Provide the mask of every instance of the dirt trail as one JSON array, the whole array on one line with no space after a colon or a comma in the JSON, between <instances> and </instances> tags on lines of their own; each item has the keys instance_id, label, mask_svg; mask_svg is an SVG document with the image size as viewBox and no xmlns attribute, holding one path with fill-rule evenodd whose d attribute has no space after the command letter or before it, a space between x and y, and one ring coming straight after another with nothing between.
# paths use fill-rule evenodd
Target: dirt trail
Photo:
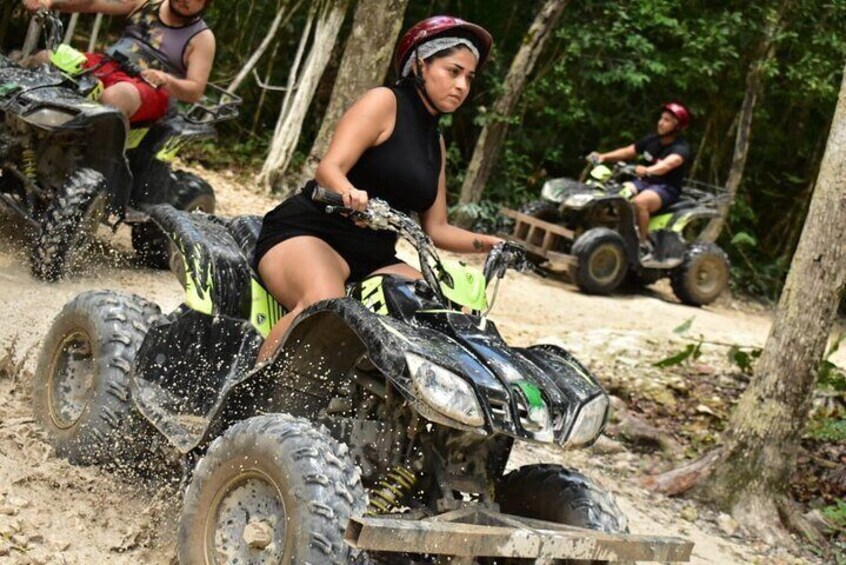
<instances>
[{"instance_id":1,"label":"dirt trail","mask_svg":"<svg viewBox=\"0 0 846 565\"><path fill-rule=\"evenodd\" d=\"M41 339L65 302L80 292L92 289L115 289L136 293L158 302L166 312L180 303L181 290L171 274L135 266L125 228L95 253L94 261L72 280L55 285L40 284L29 276L22 227L2 216L0 230L0 360L14 342L16 360L27 359L16 379L0 376L0 563L170 563L174 555L174 531L180 505L174 486L162 488L93 468L74 467L52 455L31 418L30 372L34 371ZM762 346L770 323L770 314L742 309L727 299L713 307L694 309L678 305L668 288L661 285L642 294L604 298L584 296L562 281L512 273L503 283L492 318L510 343L525 345L539 341L558 342L572 350L603 379L608 366L623 366L636 373L638 366L658 358L664 350L684 344L671 330L694 316L691 333L711 341ZM805 563L777 549L726 536L715 523L724 519L688 501L655 496L637 486L627 470L638 467L637 455L617 449L609 440L590 452L562 454L536 447L521 449L512 457L511 466L532 461L561 461L579 467L615 493L629 518L632 533L681 535L695 542L693 564ZM264 213L275 201L242 188L229 177L201 171L216 186L220 214ZM709 355L724 355L724 348L711 344Z\"/></svg>"}]
</instances>

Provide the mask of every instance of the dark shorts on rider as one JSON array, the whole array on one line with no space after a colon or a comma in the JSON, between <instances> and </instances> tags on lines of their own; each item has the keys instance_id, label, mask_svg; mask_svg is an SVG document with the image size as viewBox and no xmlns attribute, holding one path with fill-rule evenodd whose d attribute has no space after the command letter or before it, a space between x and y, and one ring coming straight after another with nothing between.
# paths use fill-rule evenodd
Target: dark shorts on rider
<instances>
[{"instance_id":1,"label":"dark shorts on rider","mask_svg":"<svg viewBox=\"0 0 846 565\"><path fill-rule=\"evenodd\" d=\"M676 188L668 184L659 184L651 183L644 179L638 178L633 181L639 193L649 189L659 195L662 204L661 211L674 203L679 200L680 192Z\"/></svg>"},{"instance_id":2,"label":"dark shorts on rider","mask_svg":"<svg viewBox=\"0 0 846 565\"><path fill-rule=\"evenodd\" d=\"M310 200L311 187L307 186L304 191L291 196L265 215L255 249L253 260L253 268L258 274L258 266L263 256L275 245L298 236L312 236L321 239L333 248L347 263L350 269L349 282L359 282L373 272L384 267L403 262L395 256L396 235L391 232L373 230L356 226L351 220L338 214L329 214L324 211L324 206Z\"/></svg>"},{"instance_id":3,"label":"dark shorts on rider","mask_svg":"<svg viewBox=\"0 0 846 565\"><path fill-rule=\"evenodd\" d=\"M85 68L98 67L92 72L103 84L104 88L123 82L127 82L133 85L139 93L141 101L140 107L130 118L131 123L154 121L163 117L168 113L170 96L163 88L156 89L140 77L134 77L125 73L117 62L112 60L103 61L104 55L96 53L86 53L87 61Z\"/></svg>"}]
</instances>

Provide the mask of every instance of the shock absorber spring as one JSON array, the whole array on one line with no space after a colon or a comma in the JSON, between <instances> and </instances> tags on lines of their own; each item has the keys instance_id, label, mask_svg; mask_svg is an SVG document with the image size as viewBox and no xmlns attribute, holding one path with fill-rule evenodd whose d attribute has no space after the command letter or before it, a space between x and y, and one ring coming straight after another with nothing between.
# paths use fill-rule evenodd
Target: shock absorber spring
<instances>
[{"instance_id":1,"label":"shock absorber spring","mask_svg":"<svg viewBox=\"0 0 846 565\"><path fill-rule=\"evenodd\" d=\"M378 514L387 513L396 507L399 501L407 494L411 491L417 482L418 478L414 473L405 467L395 466L389 470L383 478L379 480L375 486L369 492L369 497L368 514Z\"/></svg>"},{"instance_id":2,"label":"shock absorber spring","mask_svg":"<svg viewBox=\"0 0 846 565\"><path fill-rule=\"evenodd\" d=\"M22 153L23 166L22 168L24 173L29 180L35 181L37 177L37 159L35 151L31 148L25 148Z\"/></svg>"}]
</instances>

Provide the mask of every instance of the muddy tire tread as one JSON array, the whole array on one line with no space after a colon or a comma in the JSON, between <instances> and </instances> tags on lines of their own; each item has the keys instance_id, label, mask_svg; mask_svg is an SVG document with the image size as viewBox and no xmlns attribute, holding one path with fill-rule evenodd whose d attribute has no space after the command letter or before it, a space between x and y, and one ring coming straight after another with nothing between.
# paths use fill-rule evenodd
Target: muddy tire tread
<instances>
[{"instance_id":1,"label":"muddy tire tread","mask_svg":"<svg viewBox=\"0 0 846 565\"><path fill-rule=\"evenodd\" d=\"M676 297L684 304L694 306L701 306L711 303L719 294L709 300L696 295L695 289L690 288L689 280L690 270L696 261L705 255L714 254L724 261L727 273L730 271L730 263L727 255L724 250L714 243L706 242L696 242L687 248L682 265L672 271L670 275L671 288Z\"/></svg>"},{"instance_id":2,"label":"muddy tire tread","mask_svg":"<svg viewBox=\"0 0 846 565\"><path fill-rule=\"evenodd\" d=\"M47 431L48 440L54 447L59 456L66 457L74 464L111 464L120 465L129 461L137 448L132 446L143 442L137 435L137 428L133 421L136 417L129 390L129 379L136 355L149 329L161 316L159 306L137 295L113 291L89 291L79 295L66 304L54 321L45 339L34 381L33 403L34 417ZM75 329L84 329L93 343L99 340L99 356L96 360L97 372L93 396L72 432L66 435L55 428L49 413L47 385L48 371L55 349L61 342L62 338Z\"/></svg>"},{"instance_id":3,"label":"muddy tire tread","mask_svg":"<svg viewBox=\"0 0 846 565\"><path fill-rule=\"evenodd\" d=\"M300 510L296 516L289 515L291 525L308 536L308 543L295 544L293 562L299 563L343 565L352 558L351 549L342 540L349 515L363 515L367 504L359 470L353 463L346 445L333 439L325 429L316 427L307 420L284 414L269 414L255 417L234 424L212 443L195 470L193 479L186 492L179 532L178 554L181 563L196 563L197 556L189 550L199 542L191 536L191 523L204 517L197 512L203 510L203 484L212 479L216 470L222 467L233 457L244 457L252 450L257 449L257 438L273 443L275 452L293 486L290 490Z\"/></svg>"},{"instance_id":4,"label":"muddy tire tread","mask_svg":"<svg viewBox=\"0 0 846 565\"><path fill-rule=\"evenodd\" d=\"M32 274L37 278L49 282L54 282L65 276L74 238L70 237L79 228L87 208L95 197L106 190L106 180L102 174L92 169L82 168L72 173L66 180L45 211L30 253ZM94 234L84 234L89 237Z\"/></svg>"}]
</instances>

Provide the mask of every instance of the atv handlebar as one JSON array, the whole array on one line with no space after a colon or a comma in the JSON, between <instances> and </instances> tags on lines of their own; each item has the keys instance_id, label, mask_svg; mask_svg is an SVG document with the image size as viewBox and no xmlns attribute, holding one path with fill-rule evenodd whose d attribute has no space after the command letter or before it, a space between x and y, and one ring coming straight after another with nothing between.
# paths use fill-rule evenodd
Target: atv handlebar
<instances>
[{"instance_id":1,"label":"atv handlebar","mask_svg":"<svg viewBox=\"0 0 846 565\"><path fill-rule=\"evenodd\" d=\"M39 8L32 16L34 22L36 22L45 35L45 43L46 49L50 50L54 49L62 42L64 27L60 18L52 12L43 8ZM25 52L24 55L31 54ZM37 40L37 36L33 39Z\"/></svg>"},{"instance_id":2,"label":"atv handlebar","mask_svg":"<svg viewBox=\"0 0 846 565\"><path fill-rule=\"evenodd\" d=\"M439 256L433 243L421 226L407 215L390 207L386 201L376 198L370 199L365 211L357 211L344 206L341 194L316 185L310 197L315 202L326 205L326 213L342 213L349 216L352 221L365 223L370 229L393 231L413 245L418 253L422 273L425 280L440 302L446 305L448 301L443 294L439 282L446 271L441 263ZM496 279L501 279L509 267L522 272L535 266L528 261L524 248L511 242L502 242L494 246L487 256L483 271L486 285Z\"/></svg>"}]
</instances>

